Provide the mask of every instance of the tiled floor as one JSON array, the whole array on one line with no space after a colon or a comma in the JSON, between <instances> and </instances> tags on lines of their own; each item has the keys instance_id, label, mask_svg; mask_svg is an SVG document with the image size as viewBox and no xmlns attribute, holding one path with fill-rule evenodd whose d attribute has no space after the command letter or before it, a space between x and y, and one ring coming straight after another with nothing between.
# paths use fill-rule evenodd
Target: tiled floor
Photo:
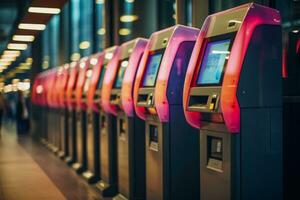
<instances>
[{"instance_id":1,"label":"tiled floor","mask_svg":"<svg viewBox=\"0 0 300 200\"><path fill-rule=\"evenodd\" d=\"M73 171L62 161L39 143L35 142L28 136L17 137L12 124L3 127L2 136L0 140L0 200L59 200L63 199L78 200L101 200L100 195L93 187L89 185Z\"/></svg>"}]
</instances>

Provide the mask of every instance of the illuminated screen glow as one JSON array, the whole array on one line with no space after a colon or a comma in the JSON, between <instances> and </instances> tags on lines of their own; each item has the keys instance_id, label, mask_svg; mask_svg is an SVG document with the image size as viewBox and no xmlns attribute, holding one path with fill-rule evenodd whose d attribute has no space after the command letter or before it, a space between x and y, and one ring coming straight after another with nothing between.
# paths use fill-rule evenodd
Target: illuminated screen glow
<instances>
[{"instance_id":1,"label":"illuminated screen glow","mask_svg":"<svg viewBox=\"0 0 300 200\"><path fill-rule=\"evenodd\" d=\"M121 88L123 79L126 69L128 65L128 59L125 59L121 61L118 69L118 73L114 84L114 88Z\"/></svg>"},{"instance_id":2,"label":"illuminated screen glow","mask_svg":"<svg viewBox=\"0 0 300 200\"><path fill-rule=\"evenodd\" d=\"M146 69L143 80L142 85L142 86L147 87L151 87L155 86L156 79L158 72L160 64L163 54L162 52L158 52L151 55L149 55L147 62Z\"/></svg>"},{"instance_id":3,"label":"illuminated screen glow","mask_svg":"<svg viewBox=\"0 0 300 200\"><path fill-rule=\"evenodd\" d=\"M197 81L197 85L201 85L218 84L220 83L225 63L226 59L228 59L229 53L230 39L225 39L227 40L216 41L210 42L207 44L203 59L198 77Z\"/></svg>"},{"instance_id":4,"label":"illuminated screen glow","mask_svg":"<svg viewBox=\"0 0 300 200\"><path fill-rule=\"evenodd\" d=\"M98 82L97 88L100 89L102 88L102 85L104 77L106 70L106 66L103 66L101 70L101 71Z\"/></svg>"}]
</instances>

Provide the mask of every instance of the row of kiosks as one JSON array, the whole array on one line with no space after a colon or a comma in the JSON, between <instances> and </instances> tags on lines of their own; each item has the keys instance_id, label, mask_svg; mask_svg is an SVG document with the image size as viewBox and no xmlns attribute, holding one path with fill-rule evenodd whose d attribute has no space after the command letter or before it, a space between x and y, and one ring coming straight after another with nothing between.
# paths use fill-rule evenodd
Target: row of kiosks
<instances>
[{"instance_id":1,"label":"row of kiosks","mask_svg":"<svg viewBox=\"0 0 300 200\"><path fill-rule=\"evenodd\" d=\"M138 38L70 64L66 70L68 74L64 89L66 102L59 105L67 105L66 114L67 128L59 143L68 162L72 163L74 168L101 191L102 196L117 199L143 199L154 200L183 199L224 200L247 199L282 199L282 175L281 62L281 21L278 11L252 3L211 15L206 19L201 29L178 25L153 33L149 39Z\"/></svg>"}]
</instances>

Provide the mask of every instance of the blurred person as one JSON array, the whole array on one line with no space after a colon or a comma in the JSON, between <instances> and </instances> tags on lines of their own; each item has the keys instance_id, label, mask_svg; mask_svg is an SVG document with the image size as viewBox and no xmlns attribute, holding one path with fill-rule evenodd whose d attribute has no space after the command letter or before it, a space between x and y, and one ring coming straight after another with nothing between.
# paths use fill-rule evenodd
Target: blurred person
<instances>
[{"instance_id":1,"label":"blurred person","mask_svg":"<svg viewBox=\"0 0 300 200\"><path fill-rule=\"evenodd\" d=\"M24 134L28 132L29 128L29 117L28 108L22 91L18 91L18 98L16 110L16 114L17 132L19 134Z\"/></svg>"}]
</instances>

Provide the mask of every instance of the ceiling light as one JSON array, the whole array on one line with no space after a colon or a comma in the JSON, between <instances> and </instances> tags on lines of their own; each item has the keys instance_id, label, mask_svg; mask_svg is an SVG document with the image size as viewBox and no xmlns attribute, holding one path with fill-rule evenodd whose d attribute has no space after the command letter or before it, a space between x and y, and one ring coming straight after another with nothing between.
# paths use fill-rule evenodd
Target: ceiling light
<instances>
[{"instance_id":1,"label":"ceiling light","mask_svg":"<svg viewBox=\"0 0 300 200\"><path fill-rule=\"evenodd\" d=\"M12 55L19 56L20 55L20 51L17 51L5 50L3 54L4 55Z\"/></svg>"},{"instance_id":2,"label":"ceiling light","mask_svg":"<svg viewBox=\"0 0 300 200\"><path fill-rule=\"evenodd\" d=\"M26 59L26 63L30 65L32 64L33 60L31 57L29 57Z\"/></svg>"},{"instance_id":3,"label":"ceiling light","mask_svg":"<svg viewBox=\"0 0 300 200\"><path fill-rule=\"evenodd\" d=\"M14 54L11 55L7 54L9 55L5 54L0 57L2 58L15 58L19 55L12 55Z\"/></svg>"},{"instance_id":4,"label":"ceiling light","mask_svg":"<svg viewBox=\"0 0 300 200\"><path fill-rule=\"evenodd\" d=\"M123 15L120 17L120 21L123 22L132 22L138 20L138 16L136 15Z\"/></svg>"},{"instance_id":5,"label":"ceiling light","mask_svg":"<svg viewBox=\"0 0 300 200\"><path fill-rule=\"evenodd\" d=\"M98 35L104 35L106 32L105 28L99 28L97 32Z\"/></svg>"},{"instance_id":6,"label":"ceiling light","mask_svg":"<svg viewBox=\"0 0 300 200\"><path fill-rule=\"evenodd\" d=\"M55 8L41 7L29 7L28 12L33 13L49 14L59 14L61 10L59 8Z\"/></svg>"},{"instance_id":7,"label":"ceiling light","mask_svg":"<svg viewBox=\"0 0 300 200\"><path fill-rule=\"evenodd\" d=\"M80 49L88 49L90 46L90 42L88 41L84 41L80 43L79 46Z\"/></svg>"},{"instance_id":8,"label":"ceiling light","mask_svg":"<svg viewBox=\"0 0 300 200\"><path fill-rule=\"evenodd\" d=\"M298 33L300 31L296 29L291 31L294 33Z\"/></svg>"},{"instance_id":9,"label":"ceiling light","mask_svg":"<svg viewBox=\"0 0 300 200\"><path fill-rule=\"evenodd\" d=\"M135 1L133 0L124 0L128 3L133 3Z\"/></svg>"},{"instance_id":10,"label":"ceiling light","mask_svg":"<svg viewBox=\"0 0 300 200\"><path fill-rule=\"evenodd\" d=\"M11 62L16 60L17 59L12 57L10 58L2 58L1 57L0 62Z\"/></svg>"},{"instance_id":11,"label":"ceiling light","mask_svg":"<svg viewBox=\"0 0 300 200\"><path fill-rule=\"evenodd\" d=\"M9 61L0 61L0 65L3 66L8 66L13 62Z\"/></svg>"},{"instance_id":12,"label":"ceiling light","mask_svg":"<svg viewBox=\"0 0 300 200\"><path fill-rule=\"evenodd\" d=\"M21 43L9 43L7 47L8 49L19 50L23 50L27 49L27 44Z\"/></svg>"},{"instance_id":13,"label":"ceiling light","mask_svg":"<svg viewBox=\"0 0 300 200\"><path fill-rule=\"evenodd\" d=\"M95 0L96 4L103 4L104 2L104 0L96 0L96 2Z\"/></svg>"},{"instance_id":14,"label":"ceiling light","mask_svg":"<svg viewBox=\"0 0 300 200\"><path fill-rule=\"evenodd\" d=\"M43 24L39 24L25 23L20 23L18 27L19 29L32 30L44 30L46 27L47 26Z\"/></svg>"},{"instance_id":15,"label":"ceiling light","mask_svg":"<svg viewBox=\"0 0 300 200\"><path fill-rule=\"evenodd\" d=\"M17 41L27 42L31 42L34 41L35 37L32 35L14 35L12 39L12 40Z\"/></svg>"},{"instance_id":16,"label":"ceiling light","mask_svg":"<svg viewBox=\"0 0 300 200\"><path fill-rule=\"evenodd\" d=\"M131 30L127 28L122 28L119 30L119 34L123 36L128 35L131 33Z\"/></svg>"}]
</instances>

